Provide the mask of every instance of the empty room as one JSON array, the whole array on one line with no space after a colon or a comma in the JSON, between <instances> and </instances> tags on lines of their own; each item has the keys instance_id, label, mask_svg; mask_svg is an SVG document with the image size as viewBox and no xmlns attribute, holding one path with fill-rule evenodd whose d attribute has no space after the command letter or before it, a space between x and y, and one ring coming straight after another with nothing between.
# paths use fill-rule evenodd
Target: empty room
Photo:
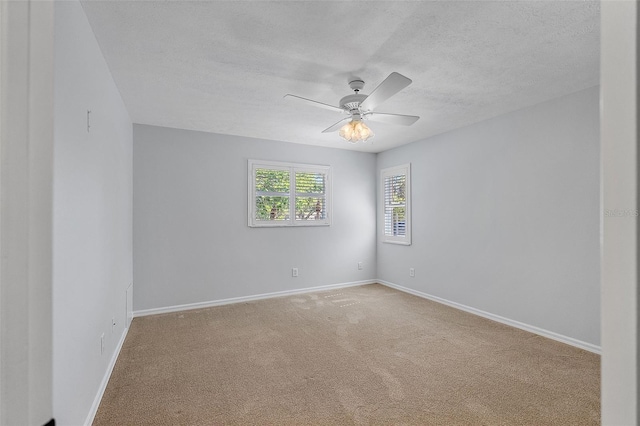
<instances>
[{"instance_id":1,"label":"empty room","mask_svg":"<svg viewBox=\"0 0 640 426\"><path fill-rule=\"evenodd\" d=\"M0 425L192 425L231 424L638 425L637 149L638 3L633 1L474 1L24 1L0 4L2 120L0 246L1 255Z\"/></svg>"}]
</instances>

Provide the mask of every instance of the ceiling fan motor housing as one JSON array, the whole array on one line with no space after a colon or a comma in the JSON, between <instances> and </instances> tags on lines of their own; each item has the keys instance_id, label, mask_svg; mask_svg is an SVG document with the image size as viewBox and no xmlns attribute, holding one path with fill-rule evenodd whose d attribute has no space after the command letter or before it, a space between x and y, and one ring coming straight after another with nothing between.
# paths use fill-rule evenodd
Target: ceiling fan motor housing
<instances>
[{"instance_id":1,"label":"ceiling fan motor housing","mask_svg":"<svg viewBox=\"0 0 640 426\"><path fill-rule=\"evenodd\" d=\"M367 95L359 94L359 91L362 90L365 84L363 80L359 79L355 79L351 81L350 80L349 85L352 90L354 90L355 94L344 96L340 101L340 107L344 109L348 113L360 115L361 112L359 108L361 102L363 102L367 97Z\"/></svg>"},{"instance_id":2,"label":"ceiling fan motor housing","mask_svg":"<svg viewBox=\"0 0 640 426\"><path fill-rule=\"evenodd\" d=\"M348 95L344 97L340 100L340 104L341 108L345 109L345 111L352 113L360 112L359 107L361 102L368 97L367 95L357 94L351 94L353 95Z\"/></svg>"}]
</instances>

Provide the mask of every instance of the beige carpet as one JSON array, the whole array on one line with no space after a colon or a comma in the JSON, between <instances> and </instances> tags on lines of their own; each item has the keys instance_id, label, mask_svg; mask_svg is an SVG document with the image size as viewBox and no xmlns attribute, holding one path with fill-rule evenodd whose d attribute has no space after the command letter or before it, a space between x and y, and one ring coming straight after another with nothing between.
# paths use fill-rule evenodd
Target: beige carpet
<instances>
[{"instance_id":1,"label":"beige carpet","mask_svg":"<svg viewBox=\"0 0 640 426\"><path fill-rule=\"evenodd\" d=\"M134 319L97 414L93 425L270 425L389 424L452 425L599 425L600 409L600 356L376 284L357 287Z\"/></svg>"}]
</instances>

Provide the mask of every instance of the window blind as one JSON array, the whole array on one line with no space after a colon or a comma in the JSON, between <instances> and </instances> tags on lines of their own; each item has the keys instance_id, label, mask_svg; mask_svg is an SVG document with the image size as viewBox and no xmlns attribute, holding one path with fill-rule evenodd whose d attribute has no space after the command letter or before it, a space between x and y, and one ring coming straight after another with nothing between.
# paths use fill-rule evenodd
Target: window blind
<instances>
[{"instance_id":1,"label":"window blind","mask_svg":"<svg viewBox=\"0 0 640 426\"><path fill-rule=\"evenodd\" d=\"M384 181L385 219L385 235L396 236L406 236L406 175L394 175L385 177Z\"/></svg>"},{"instance_id":2,"label":"window blind","mask_svg":"<svg viewBox=\"0 0 640 426\"><path fill-rule=\"evenodd\" d=\"M281 221L289 220L290 171L274 169L258 168L255 171L255 220L260 221L270 220Z\"/></svg>"},{"instance_id":3,"label":"window blind","mask_svg":"<svg viewBox=\"0 0 640 426\"><path fill-rule=\"evenodd\" d=\"M384 232L382 240L384 242L409 245L411 242L410 199L410 164L385 169L381 171L381 180L383 207L383 220Z\"/></svg>"},{"instance_id":4,"label":"window blind","mask_svg":"<svg viewBox=\"0 0 640 426\"><path fill-rule=\"evenodd\" d=\"M296 214L296 220L322 220L326 219L326 177L324 172L306 172L302 171L295 174L295 180L296 196L295 200Z\"/></svg>"}]
</instances>

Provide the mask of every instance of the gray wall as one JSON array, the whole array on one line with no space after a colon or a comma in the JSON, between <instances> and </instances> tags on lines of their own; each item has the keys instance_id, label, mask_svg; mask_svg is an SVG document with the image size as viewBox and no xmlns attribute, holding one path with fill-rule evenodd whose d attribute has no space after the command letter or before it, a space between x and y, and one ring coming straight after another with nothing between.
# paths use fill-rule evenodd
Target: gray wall
<instances>
[{"instance_id":1,"label":"gray wall","mask_svg":"<svg viewBox=\"0 0 640 426\"><path fill-rule=\"evenodd\" d=\"M602 329L601 389L602 425L640 425L640 328L639 241L638 210L640 206L639 168L640 108L640 25L640 4L636 2L603 2L601 17L601 79L602 85L601 113L602 201L603 214L602 229Z\"/></svg>"},{"instance_id":2,"label":"gray wall","mask_svg":"<svg viewBox=\"0 0 640 426\"><path fill-rule=\"evenodd\" d=\"M412 162L413 244L409 246L386 244L378 239L377 250L378 277L389 282L595 345L600 345L599 224L599 99L598 86L560 98L379 154L377 169ZM416 268L416 278L409 278L409 267ZM378 233L382 232L382 217L378 217Z\"/></svg>"},{"instance_id":3,"label":"gray wall","mask_svg":"<svg viewBox=\"0 0 640 426\"><path fill-rule=\"evenodd\" d=\"M134 307L136 311L327 285L375 279L375 155L371 154L279 142L134 124ZM333 193L333 224L329 227L263 228L249 228L247 224L247 159L268 160L327 165L332 167ZM299 278L291 277L291 267L299 267ZM364 262L364 270L358 270L356 264Z\"/></svg>"},{"instance_id":4,"label":"gray wall","mask_svg":"<svg viewBox=\"0 0 640 426\"><path fill-rule=\"evenodd\" d=\"M53 333L54 415L57 423L63 425L82 425L91 412L119 343L125 331L126 309L126 289L132 281L132 124L79 2L55 2L54 126L53 283ZM91 110L91 130L87 133L86 110ZM105 334L105 351L101 354L100 335ZM117 325L111 328L112 317Z\"/></svg>"},{"instance_id":5,"label":"gray wall","mask_svg":"<svg viewBox=\"0 0 640 426\"><path fill-rule=\"evenodd\" d=\"M53 103L53 2L22 1L18 2L0 2L0 251L0 425L40 426L52 419L52 339L51 326L52 304L52 188L53 120L51 108Z\"/></svg>"}]
</instances>

